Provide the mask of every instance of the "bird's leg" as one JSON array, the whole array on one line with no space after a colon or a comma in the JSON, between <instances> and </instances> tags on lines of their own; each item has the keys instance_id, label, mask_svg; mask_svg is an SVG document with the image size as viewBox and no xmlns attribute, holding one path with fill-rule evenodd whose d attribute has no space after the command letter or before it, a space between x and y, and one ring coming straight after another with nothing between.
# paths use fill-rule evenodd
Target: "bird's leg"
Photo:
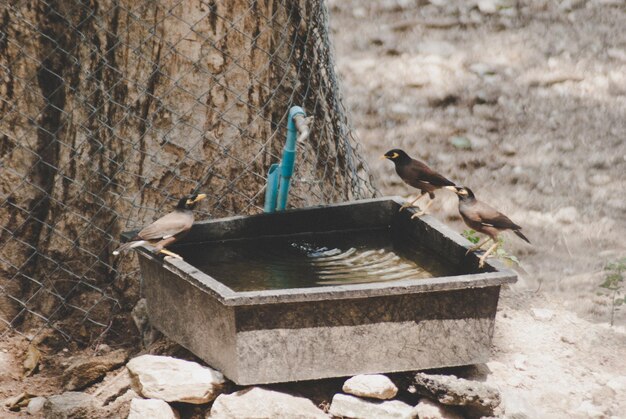
<instances>
[{"instance_id":1,"label":"bird's leg","mask_svg":"<svg viewBox=\"0 0 626 419\"><path fill-rule=\"evenodd\" d=\"M414 203L421 198L424 194L425 193L420 193L414 200L409 203L406 203L401 206L399 210L399 212L409 207L413 206Z\"/></svg>"},{"instance_id":2,"label":"bird's leg","mask_svg":"<svg viewBox=\"0 0 626 419\"><path fill-rule=\"evenodd\" d=\"M160 249L159 252L168 256L172 257L182 260L184 259L179 255L164 248L165 249Z\"/></svg>"},{"instance_id":3,"label":"bird's leg","mask_svg":"<svg viewBox=\"0 0 626 419\"><path fill-rule=\"evenodd\" d=\"M494 243L485 253L485 254L480 257L479 262L479 268L482 268L487 257L498 247L499 243L500 242L494 241Z\"/></svg>"},{"instance_id":4,"label":"bird's leg","mask_svg":"<svg viewBox=\"0 0 626 419\"><path fill-rule=\"evenodd\" d=\"M411 218L412 219L419 217L425 214L427 209L431 206L434 200L431 198L428 202L425 207L418 212L412 215Z\"/></svg>"},{"instance_id":5,"label":"bird's leg","mask_svg":"<svg viewBox=\"0 0 626 419\"><path fill-rule=\"evenodd\" d=\"M491 237L487 237L482 243L479 243L473 246L468 249L465 255L467 256L470 253L479 249L492 239Z\"/></svg>"}]
</instances>

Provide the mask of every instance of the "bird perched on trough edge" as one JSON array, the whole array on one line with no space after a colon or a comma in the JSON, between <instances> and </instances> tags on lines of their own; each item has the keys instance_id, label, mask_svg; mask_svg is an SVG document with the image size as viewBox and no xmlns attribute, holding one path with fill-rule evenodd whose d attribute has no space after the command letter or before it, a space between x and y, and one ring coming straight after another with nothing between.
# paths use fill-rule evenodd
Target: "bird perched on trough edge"
<instances>
[{"instance_id":1,"label":"bird perched on trough edge","mask_svg":"<svg viewBox=\"0 0 626 419\"><path fill-rule=\"evenodd\" d=\"M394 163L396 171L402 180L409 185L419 189L421 193L412 201L401 206L400 211L411 206L424 195L428 194L430 199L425 208L412 216L414 218L423 215L432 203L435 196L433 191L448 186L454 186L454 183L433 170L425 164L417 160L413 159L405 152L399 149L392 149L384 154L381 158L389 159Z\"/></svg>"},{"instance_id":2,"label":"bird perched on trough edge","mask_svg":"<svg viewBox=\"0 0 626 419\"><path fill-rule=\"evenodd\" d=\"M459 211L466 225L478 232L482 233L489 236L486 240L471 247L466 253L467 254L480 248L492 239L495 243L480 258L479 263L479 267L483 268L485 259L498 247L498 234L503 231L507 230L511 230L519 237L530 244L529 240L521 231L521 227L516 224L503 214L487 204L476 199L474 194L468 187L445 187L455 192L459 199Z\"/></svg>"},{"instance_id":3,"label":"bird perched on trough edge","mask_svg":"<svg viewBox=\"0 0 626 419\"><path fill-rule=\"evenodd\" d=\"M186 234L192 226L194 219L193 209L197 203L207 196L204 194L191 194L180 199L175 209L171 212L158 219L151 224L144 228L134 237L128 242L123 244L112 253L116 255L133 248L147 243L153 245L155 253L160 253L177 258L182 259L181 256L166 249L165 247L172 244Z\"/></svg>"}]
</instances>

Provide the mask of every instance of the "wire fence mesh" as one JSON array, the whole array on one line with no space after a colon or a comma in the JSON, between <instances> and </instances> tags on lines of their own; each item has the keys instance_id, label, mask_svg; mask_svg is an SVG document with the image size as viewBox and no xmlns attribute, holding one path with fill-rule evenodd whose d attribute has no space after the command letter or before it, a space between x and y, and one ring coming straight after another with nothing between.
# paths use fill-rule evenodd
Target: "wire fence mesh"
<instances>
[{"instance_id":1,"label":"wire fence mesh","mask_svg":"<svg viewBox=\"0 0 626 419\"><path fill-rule=\"evenodd\" d=\"M321 0L305 1L43 0L1 2L0 8L0 225L0 336L14 329L31 337L50 327L69 340L88 344L97 339L127 339L136 333L128 314L138 297L138 276L134 257L116 258L111 255L121 232L145 225L171 209L180 196L196 190L208 194L208 204L202 205L196 219L261 212L267 168L278 159L285 139L288 108L300 104L313 119L310 138L300 146L289 205L296 207L372 196L376 193L346 120L346 112L341 104L329 39L327 10Z\"/></svg>"}]
</instances>

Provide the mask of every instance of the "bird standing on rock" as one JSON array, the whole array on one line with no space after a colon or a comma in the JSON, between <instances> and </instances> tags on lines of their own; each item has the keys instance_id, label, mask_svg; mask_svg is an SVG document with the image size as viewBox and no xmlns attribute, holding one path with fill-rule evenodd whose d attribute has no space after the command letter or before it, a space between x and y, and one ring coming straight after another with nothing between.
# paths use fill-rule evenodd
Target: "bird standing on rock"
<instances>
[{"instance_id":1,"label":"bird standing on rock","mask_svg":"<svg viewBox=\"0 0 626 419\"><path fill-rule=\"evenodd\" d=\"M207 196L204 194L192 194L180 199L175 210L158 219L151 224L144 228L130 241L123 244L112 253L116 255L133 248L147 243L153 245L155 253L160 253L180 259L182 259L181 256L164 248L172 244L186 234L192 226L194 221L193 209L197 203Z\"/></svg>"},{"instance_id":2,"label":"bird standing on rock","mask_svg":"<svg viewBox=\"0 0 626 419\"><path fill-rule=\"evenodd\" d=\"M516 224L503 214L487 204L476 199L474 194L469 188L451 186L446 188L455 192L459 199L459 212L463 219L466 225L478 232L482 233L489 236L486 240L468 249L467 254L480 248L492 239L495 243L480 258L478 267L483 268L485 259L498 247L498 234L503 231L507 230L511 230L519 237L530 244L529 240L521 231L521 227Z\"/></svg>"},{"instance_id":3,"label":"bird standing on rock","mask_svg":"<svg viewBox=\"0 0 626 419\"><path fill-rule=\"evenodd\" d=\"M407 153L400 149L392 149L384 154L381 158L389 159L394 163L396 171L402 180L409 185L419 189L421 193L412 201L401 206L400 211L411 206L424 195L428 194L430 199L425 208L412 216L414 218L423 215L432 203L435 196L434 191L447 186L454 186L454 183L433 170L425 164L410 157Z\"/></svg>"}]
</instances>

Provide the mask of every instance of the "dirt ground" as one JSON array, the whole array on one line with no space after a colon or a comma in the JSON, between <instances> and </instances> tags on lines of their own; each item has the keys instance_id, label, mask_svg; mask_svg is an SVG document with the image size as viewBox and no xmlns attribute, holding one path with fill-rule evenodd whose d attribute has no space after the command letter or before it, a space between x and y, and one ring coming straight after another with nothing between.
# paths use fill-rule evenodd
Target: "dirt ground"
<instances>
[{"instance_id":1,"label":"dirt ground","mask_svg":"<svg viewBox=\"0 0 626 419\"><path fill-rule=\"evenodd\" d=\"M378 159L388 148L403 148L453 180L472 188L478 197L494 205L520 224L533 244L529 246L511 235L506 237L505 249L521 260L519 283L504 291L497 318L492 361L479 367L475 377L497 386L501 390L509 416L518 409L530 417L553 418L622 417L626 408L626 308L615 312L615 325L610 327L611 299L598 287L606 275L605 264L626 257L626 199L623 192L626 169L626 34L626 2L617 0L498 1L396 0L360 1L333 0L329 2L338 70L341 77L344 99L364 154L383 194L408 196L415 193L400 183L390 163ZM17 334L0 340L0 402L23 391L40 396L60 393L60 376L71 355L96 352L90 348L78 352L73 346L43 355L39 372L25 379L22 367L28 342ZM453 194L443 190L430 210L432 215L463 231ZM123 417L123 409L108 407L101 417ZM10 413L2 403L0 417L28 417L27 413Z\"/></svg>"},{"instance_id":2,"label":"dirt ground","mask_svg":"<svg viewBox=\"0 0 626 419\"><path fill-rule=\"evenodd\" d=\"M530 289L538 289L558 298L567 307L591 321L609 321L609 298L597 295L606 264L626 256L626 200L624 193L626 166L626 34L626 1L496 1L495 4L518 4L493 14L481 13L473 1L332 1L331 17L338 67L346 103L364 154L383 194L407 196L416 193L401 183L390 162L378 159L389 148L402 148L456 182L471 187L478 197L495 206L521 225L534 245L528 246L512 235L506 237L506 249L522 261L520 281ZM430 213L464 231L456 209L456 198L452 192L441 191ZM626 311L617 312L617 323L626 324Z\"/></svg>"},{"instance_id":3,"label":"dirt ground","mask_svg":"<svg viewBox=\"0 0 626 419\"><path fill-rule=\"evenodd\" d=\"M491 360L487 363L455 374L488 383L499 388L503 400L502 405L508 418L621 418L626 408L626 366L623 361L626 344L626 327L592 323L559 306L555 301L533 292L515 288L505 290L497 315ZM98 355L98 351L93 348L80 350L70 347L43 354L39 372L24 378L22 366L28 342L23 336L11 335L0 341L0 402L23 392L39 396L50 396L61 392L63 371L74 357ZM125 418L128 413L129 402L136 395L126 388L106 391L124 371L119 368L108 373L104 381L88 388L86 392L96 396L102 404L93 418ZM328 408L333 394L340 391L343 380L338 379L270 386L277 390L308 397L321 407ZM166 347L151 348L150 353L166 354L185 359L194 359L188 352L177 346L165 344ZM182 418L203 418L210 406L185 407L181 404L176 407ZM9 412L3 402L0 408L0 417L35 417L24 412Z\"/></svg>"},{"instance_id":4,"label":"dirt ground","mask_svg":"<svg viewBox=\"0 0 626 419\"><path fill-rule=\"evenodd\" d=\"M407 196L417 193L401 183L390 162L378 159L387 149L402 148L456 182L471 187L478 197L495 206L521 225L532 243L532 247L508 234L504 242L507 251L521 259L518 284L505 292L497 318L493 357L484 378L500 388L512 414L516 403L527 408L528 417L624 417L626 395L626 309L615 311L615 326L610 328L611 298L598 287L606 276L605 265L625 258L626 200L624 193L626 166L626 34L626 1L465 1L443 0L419 1L390 0L366 1L331 1L331 24L345 101L366 158L383 194ZM457 213L457 199L452 193L441 191L429 213L461 231L465 229ZM551 310L543 321L533 317L532 308Z\"/></svg>"}]
</instances>

